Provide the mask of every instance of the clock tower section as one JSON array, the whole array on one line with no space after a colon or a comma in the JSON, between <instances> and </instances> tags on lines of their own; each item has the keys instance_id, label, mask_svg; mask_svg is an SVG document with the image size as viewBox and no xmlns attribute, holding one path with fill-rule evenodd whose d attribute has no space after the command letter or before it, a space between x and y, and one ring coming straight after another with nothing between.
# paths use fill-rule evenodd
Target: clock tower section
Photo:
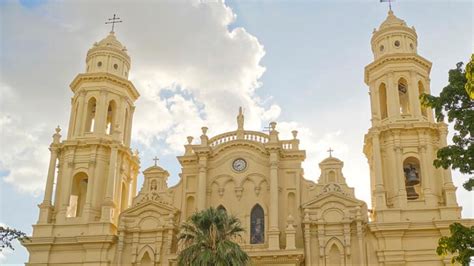
<instances>
[{"instance_id":1,"label":"clock tower section","mask_svg":"<svg viewBox=\"0 0 474 266\"><path fill-rule=\"evenodd\" d=\"M139 161L137 154L131 153L130 146L132 120L135 107L134 103L140 95L128 78L130 67L130 58L125 47L116 38L113 31L106 38L94 44L87 54L85 73L78 74L70 85L72 92L70 120L66 139L61 141L60 128L57 129L50 146L51 156L43 203L39 204L40 214L30 242L24 242L30 253L30 264L45 263L56 256L66 256L82 251L86 254L84 262L99 263L104 258L100 258L115 239L119 214L130 206L131 200L135 195ZM60 250L61 254L54 254Z\"/></svg>"},{"instance_id":2,"label":"clock tower section","mask_svg":"<svg viewBox=\"0 0 474 266\"><path fill-rule=\"evenodd\" d=\"M364 152L367 156L370 168L373 217L375 222L413 221L449 220L460 219L460 209L457 203L450 170L437 169L432 165L438 149L447 145L447 125L443 123L435 123L432 110L420 105L419 94L430 93L430 78L431 62L417 54L418 40L414 27L408 27L405 22L389 11L387 18L373 33L371 44L375 60L365 67L365 82L369 86L371 106L371 127L365 137Z\"/></svg>"}]
</instances>

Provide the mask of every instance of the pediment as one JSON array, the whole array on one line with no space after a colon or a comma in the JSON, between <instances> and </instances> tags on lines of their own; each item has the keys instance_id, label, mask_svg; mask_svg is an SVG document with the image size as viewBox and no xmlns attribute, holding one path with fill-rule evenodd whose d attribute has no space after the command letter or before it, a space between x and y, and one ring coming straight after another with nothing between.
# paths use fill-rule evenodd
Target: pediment
<instances>
[{"instance_id":1,"label":"pediment","mask_svg":"<svg viewBox=\"0 0 474 266\"><path fill-rule=\"evenodd\" d=\"M239 140L234 140L221 144L218 145L212 150L211 157L215 157L216 156L222 152L227 150L233 148L241 147L250 149L264 155L268 155L268 153L266 149L265 148L264 144L259 142L250 140L238 139Z\"/></svg>"},{"instance_id":2,"label":"pediment","mask_svg":"<svg viewBox=\"0 0 474 266\"><path fill-rule=\"evenodd\" d=\"M122 212L121 216L140 216L141 214L149 212L150 213L156 213L164 215L165 214L175 214L180 211L179 210L173 206L169 204L156 201L145 201L147 202L140 203Z\"/></svg>"},{"instance_id":3,"label":"pediment","mask_svg":"<svg viewBox=\"0 0 474 266\"><path fill-rule=\"evenodd\" d=\"M362 206L366 204L363 201L350 197L338 192L329 192L327 193L321 194L307 202L302 205L303 209L311 209L320 208L326 204L330 203L337 202L344 206L349 207Z\"/></svg>"}]
</instances>

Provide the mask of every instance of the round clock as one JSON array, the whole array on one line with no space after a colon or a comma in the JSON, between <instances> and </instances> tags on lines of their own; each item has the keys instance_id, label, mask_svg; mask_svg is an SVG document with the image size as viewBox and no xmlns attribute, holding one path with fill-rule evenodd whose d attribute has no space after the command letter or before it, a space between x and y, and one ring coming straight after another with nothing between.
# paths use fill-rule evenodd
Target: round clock
<instances>
[{"instance_id":1,"label":"round clock","mask_svg":"<svg viewBox=\"0 0 474 266\"><path fill-rule=\"evenodd\" d=\"M247 162L243 159L239 158L239 159L234 160L232 164L233 169L236 171L240 172L246 169L247 165Z\"/></svg>"}]
</instances>

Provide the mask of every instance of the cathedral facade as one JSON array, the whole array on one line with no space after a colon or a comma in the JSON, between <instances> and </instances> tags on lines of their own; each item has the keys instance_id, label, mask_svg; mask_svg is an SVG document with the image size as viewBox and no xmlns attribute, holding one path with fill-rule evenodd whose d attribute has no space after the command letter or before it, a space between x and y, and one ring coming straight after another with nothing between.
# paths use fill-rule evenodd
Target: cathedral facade
<instances>
[{"instance_id":1,"label":"cathedral facade","mask_svg":"<svg viewBox=\"0 0 474 266\"><path fill-rule=\"evenodd\" d=\"M373 34L371 42L374 59L365 69L365 80L370 92L372 125L364 139L364 151L370 167L371 209L354 195L354 189L348 186L342 171L343 162L331 156L319 163L321 173L317 182L305 179L302 164L306 156L299 146L298 132L293 130L291 139L280 139L276 121L271 123L268 133L246 130L244 114L238 110L236 130L209 137L205 126L199 139L188 138L184 154L177 157L182 168L178 184L169 188L167 181L169 173L156 164L143 171L145 181L137 193L137 178L140 166L138 154L130 149L131 134L135 105L140 93L128 79L131 63L127 50L116 38L113 32L92 47L87 53L85 73L79 74L70 84L73 94L68 133L63 141L58 127L50 147L51 156L43 203L39 204L40 213L30 241L22 242L30 254L27 265L175 265L179 247L177 240L180 224L194 213L212 206L236 215L246 229L239 243L257 265L449 265L451 257L441 258L435 252L438 238L449 234L449 225L454 222L473 224L472 220L461 220L461 208L457 202L450 171L432 167L438 149L447 145L447 124L435 122L431 110L420 105L418 98L421 93L430 92L430 62L417 53L417 32L390 11L386 19Z\"/></svg>"}]
</instances>

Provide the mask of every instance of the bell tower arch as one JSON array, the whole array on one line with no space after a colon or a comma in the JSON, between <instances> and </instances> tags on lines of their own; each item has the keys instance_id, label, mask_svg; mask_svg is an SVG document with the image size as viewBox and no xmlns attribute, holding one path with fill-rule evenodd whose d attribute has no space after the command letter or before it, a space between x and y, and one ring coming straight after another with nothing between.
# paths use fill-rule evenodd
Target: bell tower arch
<instances>
[{"instance_id":1,"label":"bell tower arch","mask_svg":"<svg viewBox=\"0 0 474 266\"><path fill-rule=\"evenodd\" d=\"M87 54L86 63L86 71L77 75L70 85L72 92L70 120L66 138L61 141L60 128L57 128L50 146L51 156L44 198L40 206L40 214L34 229L31 243L25 244L30 252L30 262L47 264L49 257L54 256L55 245L68 242L65 252L83 252L81 263L97 264L97 254L106 254L116 236L119 217L120 213L130 206L132 197L136 195L136 185L139 166L138 154L131 152L130 146L131 126L135 107L134 103L139 97L138 91L128 79L128 72L130 68L130 58L125 47L117 39L114 32L110 32L104 39L94 44ZM50 248L41 248L45 244Z\"/></svg>"},{"instance_id":2,"label":"bell tower arch","mask_svg":"<svg viewBox=\"0 0 474 266\"><path fill-rule=\"evenodd\" d=\"M433 165L437 150L446 145L447 127L445 123L436 123L433 118L432 110L423 107L420 103L419 97L421 93L429 93L431 62L418 54L418 37L414 27L410 27L390 10L386 19L373 33L371 43L374 61L365 67L365 81L369 88L371 107L371 127L365 137L364 151L369 161L371 176L372 204L374 209L374 220L379 221L434 219L455 219L460 217L460 209L456 201L455 192L450 170L436 169ZM424 209L424 214L421 218L419 209Z\"/></svg>"}]
</instances>

